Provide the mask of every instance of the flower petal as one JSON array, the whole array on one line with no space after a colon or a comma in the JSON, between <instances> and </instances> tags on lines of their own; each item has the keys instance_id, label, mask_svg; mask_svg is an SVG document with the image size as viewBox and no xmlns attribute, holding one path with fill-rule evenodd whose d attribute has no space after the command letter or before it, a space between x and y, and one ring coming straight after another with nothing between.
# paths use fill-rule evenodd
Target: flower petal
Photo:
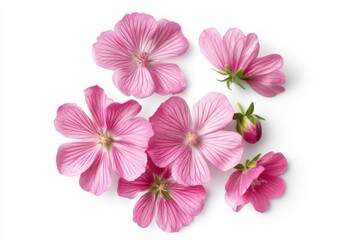
<instances>
[{"instance_id":1,"label":"flower petal","mask_svg":"<svg viewBox=\"0 0 360 240\"><path fill-rule=\"evenodd\" d=\"M243 197L249 188L251 184L264 170L265 169L261 166L257 166L257 167L251 169L245 173L244 173L240 170L238 170L231 174L225 186L226 193L225 198L228 205L232 207L235 212L238 207L238 205L243 205L248 204L249 200Z\"/></svg>"},{"instance_id":2,"label":"flower petal","mask_svg":"<svg viewBox=\"0 0 360 240\"><path fill-rule=\"evenodd\" d=\"M171 197L184 212L191 216L195 216L199 214L202 209L203 208L206 195L206 191L204 187L202 185L190 186L186 186L175 183L171 185L170 185L169 189Z\"/></svg>"},{"instance_id":3,"label":"flower petal","mask_svg":"<svg viewBox=\"0 0 360 240\"><path fill-rule=\"evenodd\" d=\"M254 194L252 191L248 191L246 195L250 195L249 197L250 201L254 207L256 211L263 213L264 212L270 207L270 203L268 198L266 196L262 191L256 191Z\"/></svg>"},{"instance_id":4,"label":"flower petal","mask_svg":"<svg viewBox=\"0 0 360 240\"><path fill-rule=\"evenodd\" d=\"M261 177L265 182L259 186L256 187L256 192L258 192L260 191L269 199L279 198L283 193L285 188L285 184L284 180L278 177L268 176L264 176L262 175Z\"/></svg>"},{"instance_id":5,"label":"flower petal","mask_svg":"<svg viewBox=\"0 0 360 240\"><path fill-rule=\"evenodd\" d=\"M179 56L185 53L189 47L189 43L182 33L181 34L181 29L180 25L174 22L164 19L158 20L158 25L156 30L153 35L153 46L150 47L150 57L156 59L162 59L166 58Z\"/></svg>"},{"instance_id":6,"label":"flower petal","mask_svg":"<svg viewBox=\"0 0 360 240\"><path fill-rule=\"evenodd\" d=\"M285 88L281 85L285 84L285 74L279 71L275 71L268 74L260 75L252 77L246 81L253 90L259 94L266 97L273 97L280 93L285 91Z\"/></svg>"},{"instance_id":7,"label":"flower petal","mask_svg":"<svg viewBox=\"0 0 360 240\"><path fill-rule=\"evenodd\" d=\"M113 78L113 82L122 93L128 96L132 95L138 98L144 98L149 96L153 94L154 90L154 83L150 73L147 68L143 66L129 65L124 65L114 72Z\"/></svg>"},{"instance_id":8,"label":"flower petal","mask_svg":"<svg viewBox=\"0 0 360 240\"><path fill-rule=\"evenodd\" d=\"M183 155L179 155L172 167L172 174L174 179L179 183L185 185L198 185L203 184L209 181L211 177L210 171L208 166L205 160L200 151L195 148L188 148Z\"/></svg>"},{"instance_id":9,"label":"flower petal","mask_svg":"<svg viewBox=\"0 0 360 240\"><path fill-rule=\"evenodd\" d=\"M218 93L209 93L205 95L201 100L194 105L193 110L193 116L194 130L200 135L210 133L215 131L220 130L227 126L232 120L234 112L233 108L228 100L225 95Z\"/></svg>"},{"instance_id":10,"label":"flower petal","mask_svg":"<svg viewBox=\"0 0 360 240\"><path fill-rule=\"evenodd\" d=\"M103 128L105 123L105 109L107 105L111 100L109 100L103 90L103 89L96 85L88 88L84 91L85 95L86 102L90 111L94 121L97 125L98 127Z\"/></svg>"},{"instance_id":11,"label":"flower petal","mask_svg":"<svg viewBox=\"0 0 360 240\"><path fill-rule=\"evenodd\" d=\"M160 62L149 65L148 71L149 70L155 85L155 92L162 95L170 94L174 94L182 92L186 87L186 81L184 76L180 68L176 64L168 63L163 63Z\"/></svg>"},{"instance_id":12,"label":"flower petal","mask_svg":"<svg viewBox=\"0 0 360 240\"><path fill-rule=\"evenodd\" d=\"M99 149L96 147L97 143L95 142L74 142L68 143L63 144L59 147L58 152L56 158L57 166L60 173L67 176L75 176L80 174L86 171L90 167L98 153Z\"/></svg>"},{"instance_id":13,"label":"flower petal","mask_svg":"<svg viewBox=\"0 0 360 240\"><path fill-rule=\"evenodd\" d=\"M146 167L147 157L144 149L139 148L127 143L123 142L120 144L113 144L110 154L111 158L111 164L114 171L122 178L129 181L135 180L137 178L145 171Z\"/></svg>"},{"instance_id":14,"label":"flower petal","mask_svg":"<svg viewBox=\"0 0 360 240\"><path fill-rule=\"evenodd\" d=\"M193 218L193 217L188 214L178 206L178 204L173 200L168 200L162 197L158 199L157 206L156 224L164 231L169 232L177 232L184 226L186 226L190 224Z\"/></svg>"},{"instance_id":15,"label":"flower petal","mask_svg":"<svg viewBox=\"0 0 360 240\"><path fill-rule=\"evenodd\" d=\"M267 74L281 69L283 65L283 59L280 55L276 54L273 54L262 57L260 57L251 62L250 66L248 67L244 73L244 75L254 76Z\"/></svg>"},{"instance_id":16,"label":"flower petal","mask_svg":"<svg viewBox=\"0 0 360 240\"><path fill-rule=\"evenodd\" d=\"M136 204L133 211L133 221L137 223L140 227L144 228L148 226L151 222L154 216L156 209L156 200L154 194L150 192L148 192L142 196Z\"/></svg>"},{"instance_id":17,"label":"flower petal","mask_svg":"<svg viewBox=\"0 0 360 240\"><path fill-rule=\"evenodd\" d=\"M122 127L134 118L141 110L141 105L137 102L134 100L130 100L122 104L120 103L113 103L108 106L105 111L106 119L106 126L109 131L118 134L123 132Z\"/></svg>"},{"instance_id":18,"label":"flower petal","mask_svg":"<svg viewBox=\"0 0 360 240\"><path fill-rule=\"evenodd\" d=\"M96 195L100 195L105 192L110 188L111 184L111 165L108 154L105 152L100 151L96 157L93 163L88 170L81 174L80 179L80 186L86 191L91 192Z\"/></svg>"},{"instance_id":19,"label":"flower petal","mask_svg":"<svg viewBox=\"0 0 360 240\"><path fill-rule=\"evenodd\" d=\"M220 34L216 29L212 28L203 31L200 36L199 41L200 50L203 55L207 58L209 62L219 70L221 71L225 71L225 65L227 64L226 59L228 59L228 52L224 51L223 42Z\"/></svg>"},{"instance_id":20,"label":"flower petal","mask_svg":"<svg viewBox=\"0 0 360 240\"><path fill-rule=\"evenodd\" d=\"M245 70L254 59L258 56L259 50L259 46L258 37L253 33L249 33L245 38L243 47L241 52L240 63L240 67Z\"/></svg>"},{"instance_id":21,"label":"flower petal","mask_svg":"<svg viewBox=\"0 0 360 240\"><path fill-rule=\"evenodd\" d=\"M96 127L89 117L84 113L82 109L75 104L64 104L58 108L57 114L56 118L54 122L56 130L62 134L66 137L78 139L92 139L98 135Z\"/></svg>"},{"instance_id":22,"label":"flower petal","mask_svg":"<svg viewBox=\"0 0 360 240\"><path fill-rule=\"evenodd\" d=\"M218 131L205 135L201 136L201 143L199 146L200 150L206 159L215 165L219 170L226 171L234 167L240 163L241 157L243 152L242 139L241 135L237 133L233 132L223 131Z\"/></svg>"},{"instance_id":23,"label":"flower petal","mask_svg":"<svg viewBox=\"0 0 360 240\"><path fill-rule=\"evenodd\" d=\"M94 43L92 48L93 54L93 58L96 64L103 68L111 70L115 70L120 67L124 64L132 61L133 55L129 52L124 44L120 38L115 32L111 31L105 31L107 32L102 32L98 38L96 43Z\"/></svg>"},{"instance_id":24,"label":"flower petal","mask_svg":"<svg viewBox=\"0 0 360 240\"><path fill-rule=\"evenodd\" d=\"M282 153L279 153L269 152L259 159L257 163L265 168L264 174L268 175L269 176L278 176L285 172L287 168L287 161L285 157Z\"/></svg>"},{"instance_id":25,"label":"flower petal","mask_svg":"<svg viewBox=\"0 0 360 240\"><path fill-rule=\"evenodd\" d=\"M118 22L115 27L115 31L120 38L121 42L123 42L129 51L137 51L142 52L146 50L151 39L158 25L155 19L150 15L143 13L134 13L130 14L126 14L123 19Z\"/></svg>"},{"instance_id":26,"label":"flower petal","mask_svg":"<svg viewBox=\"0 0 360 240\"><path fill-rule=\"evenodd\" d=\"M223 38L224 50L228 54L227 58L226 63L232 71L236 73L239 69L240 71L241 54L244 46L245 36L241 30L236 28L230 28L226 33Z\"/></svg>"},{"instance_id":27,"label":"flower petal","mask_svg":"<svg viewBox=\"0 0 360 240\"><path fill-rule=\"evenodd\" d=\"M190 111L185 101L179 97L171 97L166 102L162 103L155 113L149 120L152 125L154 132L154 136L150 140L148 153L156 165L160 167L166 167L180 156L184 155L187 150L184 142L187 132L190 128L191 122Z\"/></svg>"},{"instance_id":28,"label":"flower petal","mask_svg":"<svg viewBox=\"0 0 360 240\"><path fill-rule=\"evenodd\" d=\"M139 177L133 181L128 181L124 179L120 178L118 182L118 186L117 191L119 196L133 199L134 198L135 198L140 191L144 191L150 188L154 180L153 176L152 175L152 171L150 171L148 167L145 172Z\"/></svg>"}]
</instances>

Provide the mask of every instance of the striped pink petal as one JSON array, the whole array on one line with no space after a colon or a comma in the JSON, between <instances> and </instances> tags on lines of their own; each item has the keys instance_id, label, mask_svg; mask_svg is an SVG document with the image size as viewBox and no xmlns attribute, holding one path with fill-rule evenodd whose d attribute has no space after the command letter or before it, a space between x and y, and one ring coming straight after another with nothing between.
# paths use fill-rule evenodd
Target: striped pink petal
<instances>
[{"instance_id":1,"label":"striped pink petal","mask_svg":"<svg viewBox=\"0 0 360 240\"><path fill-rule=\"evenodd\" d=\"M180 25L174 22L162 19L158 21L157 28L153 35L152 44L149 48L150 57L156 59L161 59L183 55L189 47L189 43L182 33L181 34L181 29Z\"/></svg>"},{"instance_id":2,"label":"striped pink petal","mask_svg":"<svg viewBox=\"0 0 360 240\"><path fill-rule=\"evenodd\" d=\"M144 194L136 204L133 211L133 216L134 214L133 221L135 222L141 227L147 227L151 222L155 214L156 210L156 200L154 194L150 192Z\"/></svg>"},{"instance_id":3,"label":"striped pink petal","mask_svg":"<svg viewBox=\"0 0 360 240\"><path fill-rule=\"evenodd\" d=\"M60 173L64 175L70 176L74 176L79 175L88 169L93 163L98 153L99 149L96 142L95 141L91 142L75 142L62 144L59 148L56 158L57 166Z\"/></svg>"},{"instance_id":4,"label":"striped pink petal","mask_svg":"<svg viewBox=\"0 0 360 240\"><path fill-rule=\"evenodd\" d=\"M264 167L267 170L263 173L269 176L278 176L282 174L286 171L287 167L287 161L285 157L282 153L278 153L270 152L261 157L258 161L258 164Z\"/></svg>"},{"instance_id":5,"label":"striped pink petal","mask_svg":"<svg viewBox=\"0 0 360 240\"><path fill-rule=\"evenodd\" d=\"M244 45L245 36L241 30L236 28L230 28L226 33L223 38L224 51L228 54L227 56L226 63L233 72L237 72L241 67L241 60L240 56L241 56Z\"/></svg>"},{"instance_id":6,"label":"striped pink petal","mask_svg":"<svg viewBox=\"0 0 360 240\"><path fill-rule=\"evenodd\" d=\"M275 71L268 74L253 76L249 79L246 81L251 88L256 92L261 95L267 97L273 97L279 94L280 93L285 91L285 87L281 86L285 84L285 74L279 71Z\"/></svg>"},{"instance_id":7,"label":"striped pink petal","mask_svg":"<svg viewBox=\"0 0 360 240\"><path fill-rule=\"evenodd\" d=\"M109 100L104 92L98 85L91 87L87 88L84 92L87 105L90 111L94 121L98 127L103 128L105 125L105 109L110 100Z\"/></svg>"},{"instance_id":8,"label":"striped pink petal","mask_svg":"<svg viewBox=\"0 0 360 240\"><path fill-rule=\"evenodd\" d=\"M186 81L184 76L180 68L176 64L168 63L163 63L159 62L151 64L148 68L155 85L155 92L162 95L170 94L174 94L182 92L186 87Z\"/></svg>"},{"instance_id":9,"label":"striped pink petal","mask_svg":"<svg viewBox=\"0 0 360 240\"><path fill-rule=\"evenodd\" d=\"M272 54L262 57L260 57L252 61L251 63L244 73L246 75L254 76L267 74L281 69L283 65L283 59L280 55L276 54Z\"/></svg>"},{"instance_id":10,"label":"striped pink petal","mask_svg":"<svg viewBox=\"0 0 360 240\"><path fill-rule=\"evenodd\" d=\"M65 137L77 139L94 139L97 135L97 129L95 125L91 120L84 112L82 109L75 104L64 104L58 108L57 114L56 118L54 122L56 130L65 136Z\"/></svg>"},{"instance_id":11,"label":"striped pink petal","mask_svg":"<svg viewBox=\"0 0 360 240\"><path fill-rule=\"evenodd\" d=\"M81 174L80 179L80 186L86 191L91 192L96 195L100 195L105 192L110 188L111 184L111 163L109 157L109 155L105 152L100 151L96 157L93 163L85 172Z\"/></svg>"},{"instance_id":12,"label":"striped pink petal","mask_svg":"<svg viewBox=\"0 0 360 240\"><path fill-rule=\"evenodd\" d=\"M227 126L232 120L234 112L233 108L228 100L225 95L218 93L213 92L207 94L196 103L193 108L193 116L194 130L200 135L211 133L215 131L220 130Z\"/></svg>"}]
</instances>

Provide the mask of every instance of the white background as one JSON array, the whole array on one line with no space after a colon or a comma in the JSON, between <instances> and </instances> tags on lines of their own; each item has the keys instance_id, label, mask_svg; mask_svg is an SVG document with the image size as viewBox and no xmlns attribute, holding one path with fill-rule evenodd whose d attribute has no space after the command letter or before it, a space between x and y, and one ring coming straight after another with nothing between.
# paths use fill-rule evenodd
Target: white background
<instances>
[{"instance_id":1,"label":"white background","mask_svg":"<svg viewBox=\"0 0 360 240\"><path fill-rule=\"evenodd\" d=\"M359 30L360 14L356 1L232 1L170 1L150 0L114 1L64 0L60 1L38 0L2 1L0 5L0 218L0 239L188 239L279 239L360 239L358 228L360 211L359 182L360 161L359 156L359 69L360 41ZM289 163L288 171L283 176L288 186L284 196L271 202L271 208L264 214L257 213L250 204L236 214L224 201L224 185L231 172L222 173L212 168L213 179L205 186L208 194L204 209L191 225L174 234L162 232L154 223L144 230L132 222L132 210L136 201L117 197L115 180L111 190L98 197L82 190L78 184L78 177L69 178L58 173L55 158L58 145L70 140L56 132L53 123L58 106L67 102L75 102L87 111L83 93L84 88L99 84L113 100L122 102L129 99L118 91L111 81L112 72L99 67L93 62L91 48L100 32L111 29L124 15L135 11L150 13L157 19L164 18L178 22L192 45L185 56L170 60L179 64L187 77L188 87L182 95L191 106L207 92L214 91L225 93L235 108L237 100L247 105L254 100L257 113L265 117L263 137L255 146L246 145L243 160L260 152L279 151L284 153ZM244 91L234 86L232 91L227 90L225 84L215 81L220 76L211 70L211 65L199 52L198 38L202 30L213 26L223 33L230 27L239 27L246 33L255 32L260 39L261 55L279 52L285 59L284 71L287 77L286 92L274 98L263 98L249 89ZM138 101L143 105L142 116L149 117L168 96L154 95Z\"/></svg>"}]
</instances>

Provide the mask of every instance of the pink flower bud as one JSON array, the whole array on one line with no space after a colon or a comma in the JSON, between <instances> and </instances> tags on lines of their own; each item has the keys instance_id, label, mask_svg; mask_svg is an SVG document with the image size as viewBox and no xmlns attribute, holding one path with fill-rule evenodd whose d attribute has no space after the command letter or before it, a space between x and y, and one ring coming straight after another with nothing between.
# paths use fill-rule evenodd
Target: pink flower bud
<instances>
[{"instance_id":1,"label":"pink flower bud","mask_svg":"<svg viewBox=\"0 0 360 240\"><path fill-rule=\"evenodd\" d=\"M234 114L234 118L237 122L236 129L238 133L242 135L243 139L247 142L253 144L259 141L262 135L262 128L260 120L265 120L265 119L255 114L253 114L254 109L254 105L252 102L248 109L244 113L243 109L239 103L238 105L241 111L242 112Z\"/></svg>"}]
</instances>

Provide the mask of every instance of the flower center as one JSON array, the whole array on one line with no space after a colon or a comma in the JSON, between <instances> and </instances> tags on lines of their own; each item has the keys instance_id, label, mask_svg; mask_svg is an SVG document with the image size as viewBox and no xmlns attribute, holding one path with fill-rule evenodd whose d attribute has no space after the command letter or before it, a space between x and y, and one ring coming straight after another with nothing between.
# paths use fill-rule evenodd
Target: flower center
<instances>
[{"instance_id":1,"label":"flower center","mask_svg":"<svg viewBox=\"0 0 360 240\"><path fill-rule=\"evenodd\" d=\"M267 182L266 180L259 178L255 179L251 184L251 188L252 192L255 192L256 191L256 187L257 187Z\"/></svg>"},{"instance_id":2,"label":"flower center","mask_svg":"<svg viewBox=\"0 0 360 240\"><path fill-rule=\"evenodd\" d=\"M159 195L161 195L165 198L169 200L171 199L171 197L168 190L169 183L166 179L161 176L154 176L154 183L152 187L151 186L150 191L154 193L156 198L158 198Z\"/></svg>"},{"instance_id":3,"label":"flower center","mask_svg":"<svg viewBox=\"0 0 360 240\"><path fill-rule=\"evenodd\" d=\"M151 61L149 59L149 54L146 52L144 52L139 54L138 53L134 53L135 59L135 60L138 64L143 65Z\"/></svg>"},{"instance_id":4,"label":"flower center","mask_svg":"<svg viewBox=\"0 0 360 240\"><path fill-rule=\"evenodd\" d=\"M200 139L198 133L193 131L190 131L187 135L185 141L186 144L189 145L195 146L199 145L200 141Z\"/></svg>"},{"instance_id":5,"label":"flower center","mask_svg":"<svg viewBox=\"0 0 360 240\"><path fill-rule=\"evenodd\" d=\"M110 135L109 133L105 133L105 134L101 132L99 134L99 140L98 144L102 145L104 147L109 151L110 151L112 142L113 142L113 140Z\"/></svg>"}]
</instances>

